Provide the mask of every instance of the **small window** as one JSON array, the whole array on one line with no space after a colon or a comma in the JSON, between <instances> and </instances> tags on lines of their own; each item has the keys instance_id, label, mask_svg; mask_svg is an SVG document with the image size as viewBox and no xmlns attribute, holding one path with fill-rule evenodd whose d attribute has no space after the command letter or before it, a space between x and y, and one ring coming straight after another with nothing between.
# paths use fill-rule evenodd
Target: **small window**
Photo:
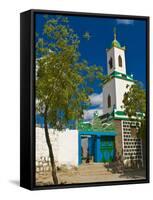
<instances>
[{"instance_id":1,"label":"small window","mask_svg":"<svg viewBox=\"0 0 153 200\"><path fill-rule=\"evenodd\" d=\"M108 95L108 108L112 107L111 106L111 97L112 96Z\"/></svg>"},{"instance_id":2,"label":"small window","mask_svg":"<svg viewBox=\"0 0 153 200\"><path fill-rule=\"evenodd\" d=\"M122 67L122 59L120 55L118 57L118 62L120 67Z\"/></svg>"},{"instance_id":3,"label":"small window","mask_svg":"<svg viewBox=\"0 0 153 200\"><path fill-rule=\"evenodd\" d=\"M109 61L109 66L111 70L113 67L113 63L112 56Z\"/></svg>"}]
</instances>

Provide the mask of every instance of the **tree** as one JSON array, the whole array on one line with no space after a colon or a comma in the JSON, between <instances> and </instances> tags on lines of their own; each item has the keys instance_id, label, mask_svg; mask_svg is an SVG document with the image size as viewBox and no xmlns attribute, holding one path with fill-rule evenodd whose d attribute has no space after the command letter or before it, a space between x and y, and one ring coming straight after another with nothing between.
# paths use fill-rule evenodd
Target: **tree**
<instances>
[{"instance_id":1,"label":"tree","mask_svg":"<svg viewBox=\"0 0 153 200\"><path fill-rule=\"evenodd\" d=\"M83 36L84 39L89 40L90 40L91 36L90 36L89 32L85 32Z\"/></svg>"},{"instance_id":2,"label":"tree","mask_svg":"<svg viewBox=\"0 0 153 200\"><path fill-rule=\"evenodd\" d=\"M116 131L116 128L114 122L111 120L106 121L108 122L102 122L102 121L98 115L98 114L97 110L94 114L94 117L92 123L92 129L95 131L100 131L104 132L107 131L105 132L114 131L112 132Z\"/></svg>"},{"instance_id":3,"label":"tree","mask_svg":"<svg viewBox=\"0 0 153 200\"><path fill-rule=\"evenodd\" d=\"M94 114L94 116L92 124L93 129L102 129L102 122L98 115L98 114L97 110Z\"/></svg>"},{"instance_id":4,"label":"tree","mask_svg":"<svg viewBox=\"0 0 153 200\"><path fill-rule=\"evenodd\" d=\"M50 17L45 15L45 20L42 38L37 33L36 46L37 67L36 80L36 106L37 110L44 118L44 122L46 142L48 146L52 169L52 175L54 184L58 184L58 180L56 170L52 145L50 141L48 129L48 124L55 130L61 130L67 127L71 120L77 121L83 117L83 110L87 108L90 104L89 96L93 90L91 86L95 79L103 80L102 67L94 65L89 67L88 62L80 59L79 46L80 41L77 35L69 25L68 18L60 16L52 16Z\"/></svg>"},{"instance_id":5,"label":"tree","mask_svg":"<svg viewBox=\"0 0 153 200\"><path fill-rule=\"evenodd\" d=\"M143 87L139 82L135 82L135 84L134 84L130 87L129 91L124 94L124 100L123 98L124 108L126 113L129 117L130 118L135 117L136 119L137 120L141 122L141 128L139 130L139 136L143 139L145 138L146 122L145 113L146 115L146 95L145 91ZM127 89L129 86L130 85L127 85Z\"/></svg>"}]
</instances>

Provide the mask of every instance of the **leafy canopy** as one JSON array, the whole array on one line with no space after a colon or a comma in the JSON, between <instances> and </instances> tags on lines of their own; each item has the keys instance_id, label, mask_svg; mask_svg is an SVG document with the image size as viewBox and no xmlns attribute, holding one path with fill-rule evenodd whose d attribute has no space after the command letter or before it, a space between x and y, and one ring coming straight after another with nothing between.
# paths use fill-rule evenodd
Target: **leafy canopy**
<instances>
[{"instance_id":1,"label":"leafy canopy","mask_svg":"<svg viewBox=\"0 0 153 200\"><path fill-rule=\"evenodd\" d=\"M141 83L137 82L131 86L129 90L129 91L124 94L124 100L123 98L124 107L125 111L130 118L133 116L136 117L137 120L141 122L141 128L139 130L139 136L143 139L145 139L146 125L146 93ZM128 85L127 87L129 87Z\"/></svg>"},{"instance_id":2,"label":"leafy canopy","mask_svg":"<svg viewBox=\"0 0 153 200\"><path fill-rule=\"evenodd\" d=\"M142 86L139 82L137 82L131 86L129 90L129 91L124 94L124 98L123 100L125 112L127 113L129 117L135 116L135 117L139 116L136 114L141 113L146 113L146 95L145 91ZM127 87L129 87L128 85Z\"/></svg>"},{"instance_id":3,"label":"leafy canopy","mask_svg":"<svg viewBox=\"0 0 153 200\"><path fill-rule=\"evenodd\" d=\"M49 16L45 15L45 21L43 31L43 36L41 37L37 33L36 50L36 55L37 59L36 63L37 67L36 80L36 94L37 102L36 100L37 111L47 118L47 122L51 124L52 127L60 130L64 128L68 124L70 120L77 120L83 117L83 110L87 108L90 104L89 96L93 91L92 85L95 79L103 80L102 67L94 65L90 66L87 61L80 59L79 46L80 41L77 35L74 31L69 25L68 18L61 16Z\"/></svg>"}]
</instances>

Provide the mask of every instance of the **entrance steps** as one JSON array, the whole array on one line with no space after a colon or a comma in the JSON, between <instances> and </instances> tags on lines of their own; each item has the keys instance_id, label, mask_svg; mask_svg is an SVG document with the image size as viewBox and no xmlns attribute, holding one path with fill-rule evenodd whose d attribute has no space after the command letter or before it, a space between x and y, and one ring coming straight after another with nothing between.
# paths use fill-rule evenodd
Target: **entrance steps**
<instances>
[{"instance_id":1,"label":"entrance steps","mask_svg":"<svg viewBox=\"0 0 153 200\"><path fill-rule=\"evenodd\" d=\"M109 171L108 171L106 167L105 168L106 163L89 163L87 164L81 164L78 169L78 173L81 175L88 175L92 176L93 174L93 176L98 175L110 175L113 173Z\"/></svg>"}]
</instances>

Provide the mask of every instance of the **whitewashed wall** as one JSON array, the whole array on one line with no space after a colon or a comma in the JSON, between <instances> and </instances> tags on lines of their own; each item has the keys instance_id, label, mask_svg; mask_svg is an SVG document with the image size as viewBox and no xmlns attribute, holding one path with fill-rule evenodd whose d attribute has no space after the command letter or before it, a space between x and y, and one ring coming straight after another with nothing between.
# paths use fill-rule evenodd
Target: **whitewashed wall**
<instances>
[{"instance_id":1,"label":"whitewashed wall","mask_svg":"<svg viewBox=\"0 0 153 200\"><path fill-rule=\"evenodd\" d=\"M110 48L112 49L107 50L107 71L108 75L112 73L114 70L115 63L114 58L114 48ZM111 70L109 64L109 63L110 58L112 58L112 62L113 66Z\"/></svg>"},{"instance_id":2,"label":"whitewashed wall","mask_svg":"<svg viewBox=\"0 0 153 200\"><path fill-rule=\"evenodd\" d=\"M116 94L115 84L115 80L113 77L113 79L106 83L103 87L103 112L104 114L109 113L111 113L113 110L113 106L116 105L116 96L115 92ZM111 97L111 106L112 107L108 108L108 104L107 99L108 101L108 97L109 93Z\"/></svg>"},{"instance_id":3,"label":"whitewashed wall","mask_svg":"<svg viewBox=\"0 0 153 200\"><path fill-rule=\"evenodd\" d=\"M125 92L127 92L132 84L134 83L130 81L117 78L113 78L113 79L106 83L103 88L103 114L110 113L113 111L114 104L116 108L116 110L123 110L125 109L121 108L123 105L123 101L122 103L124 96ZM108 108L107 101L108 97L109 93L111 97L111 106L112 107ZM129 87L128 88L125 86L129 85Z\"/></svg>"},{"instance_id":4,"label":"whitewashed wall","mask_svg":"<svg viewBox=\"0 0 153 200\"><path fill-rule=\"evenodd\" d=\"M78 131L76 130L68 130L68 129L64 131L57 131L54 133L53 134L53 129L49 129L50 139L51 142L53 147L53 151L57 167L58 166L60 166L64 164L68 166L77 166L78 164ZM42 128L36 127L36 160L41 162L42 158L48 160L49 158L48 148L46 142L44 128Z\"/></svg>"},{"instance_id":5,"label":"whitewashed wall","mask_svg":"<svg viewBox=\"0 0 153 200\"><path fill-rule=\"evenodd\" d=\"M123 101L122 103L124 96L125 92L129 91L130 87L133 83L133 82L121 79L115 78L115 82L116 98L116 109L119 110L124 110L120 107L123 106ZM129 86L128 88L126 87L128 84Z\"/></svg>"},{"instance_id":6,"label":"whitewashed wall","mask_svg":"<svg viewBox=\"0 0 153 200\"><path fill-rule=\"evenodd\" d=\"M126 70L125 55L125 51L121 49L114 47L110 49L107 51L107 70L108 74L110 74L114 71L120 72L121 73L126 74ZM110 57L112 57L113 61L113 68L111 69L110 70L109 63ZM119 54L122 58L122 67L119 67L118 58Z\"/></svg>"},{"instance_id":7,"label":"whitewashed wall","mask_svg":"<svg viewBox=\"0 0 153 200\"><path fill-rule=\"evenodd\" d=\"M114 47L113 50L114 48L114 52L115 66L115 71L125 74L126 74L126 70L125 55L125 51L121 49ZM120 67L118 61L118 56L120 55L122 59L122 67Z\"/></svg>"}]
</instances>

